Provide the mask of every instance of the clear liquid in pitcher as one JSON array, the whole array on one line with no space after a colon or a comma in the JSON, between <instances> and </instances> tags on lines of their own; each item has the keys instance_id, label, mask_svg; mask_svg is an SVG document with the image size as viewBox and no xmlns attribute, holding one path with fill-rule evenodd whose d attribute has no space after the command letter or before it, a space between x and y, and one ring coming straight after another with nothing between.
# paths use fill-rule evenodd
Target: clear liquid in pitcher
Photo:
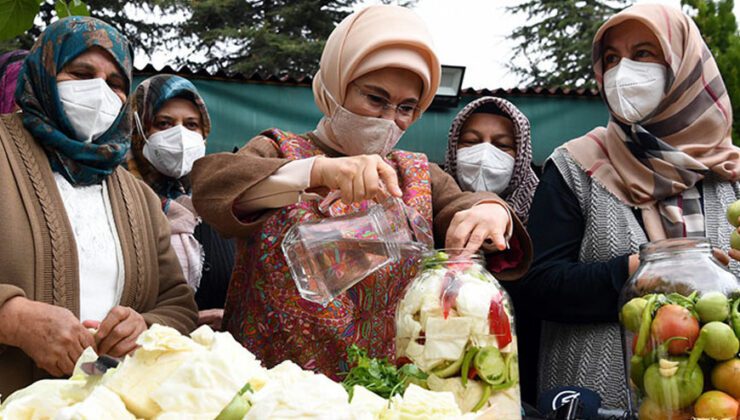
<instances>
[{"instance_id":1,"label":"clear liquid in pitcher","mask_svg":"<svg viewBox=\"0 0 740 420\"><path fill-rule=\"evenodd\" d=\"M389 256L388 247L393 245L388 242L346 238L315 244L307 248L300 243L288 250L291 259L303 261L301 265L291 266L291 271L299 292L304 299L326 306L336 297L369 275L398 259Z\"/></svg>"}]
</instances>

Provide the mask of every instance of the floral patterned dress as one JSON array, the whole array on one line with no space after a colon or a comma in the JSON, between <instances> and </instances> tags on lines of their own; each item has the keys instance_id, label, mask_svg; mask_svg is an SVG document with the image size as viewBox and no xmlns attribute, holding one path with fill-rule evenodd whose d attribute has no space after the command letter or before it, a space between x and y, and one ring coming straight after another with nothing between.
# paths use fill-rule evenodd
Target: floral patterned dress
<instances>
[{"instance_id":1,"label":"floral patterned dress","mask_svg":"<svg viewBox=\"0 0 740 420\"><path fill-rule=\"evenodd\" d=\"M405 288L416 273L416 261L410 258L388 265L369 276L330 303L326 308L301 298L292 278L281 248L282 241L289 228L298 223L316 220L326 217L319 209L318 201L303 201L280 209L267 219L260 231L239 240L234 270L229 288L225 310L224 325L233 336L270 367L289 359L305 368L323 373L336 379L339 372L347 371L346 348L354 343L368 350L372 356L395 359L394 338L395 334L394 321L396 306ZM393 151L386 160L397 172L405 204L413 208L431 224L432 220L432 201L429 163L423 154L400 151ZM263 133L273 140L285 159L304 159L323 154L321 150L309 140L294 134L275 129ZM336 200L331 206L330 215L350 214L367 208L370 203L365 202L348 205Z\"/></svg>"}]
</instances>

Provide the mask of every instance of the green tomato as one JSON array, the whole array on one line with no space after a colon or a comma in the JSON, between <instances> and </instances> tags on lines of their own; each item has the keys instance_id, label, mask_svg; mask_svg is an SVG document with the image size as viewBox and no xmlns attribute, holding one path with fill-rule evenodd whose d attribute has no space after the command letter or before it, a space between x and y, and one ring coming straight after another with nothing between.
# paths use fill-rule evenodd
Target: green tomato
<instances>
[{"instance_id":1,"label":"green tomato","mask_svg":"<svg viewBox=\"0 0 740 420\"><path fill-rule=\"evenodd\" d=\"M733 230L731 234L730 241L731 248L736 250L740 250L740 234L738 234L737 230Z\"/></svg>"},{"instance_id":2,"label":"green tomato","mask_svg":"<svg viewBox=\"0 0 740 420\"><path fill-rule=\"evenodd\" d=\"M739 225L740 213L740 200L739 200L732 203L727 209L726 213L727 221L732 225L736 227L740 226Z\"/></svg>"},{"instance_id":3,"label":"green tomato","mask_svg":"<svg viewBox=\"0 0 740 420\"><path fill-rule=\"evenodd\" d=\"M480 349L476 354L473 362L480 378L489 384L494 385L500 384L506 381L507 371L507 366L503 357L498 348L489 346Z\"/></svg>"},{"instance_id":4,"label":"green tomato","mask_svg":"<svg viewBox=\"0 0 740 420\"><path fill-rule=\"evenodd\" d=\"M646 299L640 297L632 299L623 306L620 315L620 319L625 328L629 331L636 333L638 332L641 324L643 312L648 303Z\"/></svg>"},{"instance_id":5,"label":"green tomato","mask_svg":"<svg viewBox=\"0 0 740 420\"><path fill-rule=\"evenodd\" d=\"M519 370L518 357L516 353L509 353L505 358L506 363L508 370L508 377L507 379L509 382L516 383L519 381Z\"/></svg>"},{"instance_id":6,"label":"green tomato","mask_svg":"<svg viewBox=\"0 0 740 420\"><path fill-rule=\"evenodd\" d=\"M729 301L725 295L719 292L710 292L701 296L695 305L695 309L701 319L702 323L706 323L714 321L723 321L728 318L730 311Z\"/></svg>"},{"instance_id":7,"label":"green tomato","mask_svg":"<svg viewBox=\"0 0 740 420\"><path fill-rule=\"evenodd\" d=\"M713 359L720 361L728 360L734 357L740 349L740 340L735 336L734 332L730 326L724 323L715 321L707 324L702 327L702 335L706 335L706 340L704 349L704 353Z\"/></svg>"},{"instance_id":8,"label":"green tomato","mask_svg":"<svg viewBox=\"0 0 740 420\"><path fill-rule=\"evenodd\" d=\"M702 371L699 367L694 366L691 370L691 372L687 372L687 358L676 359L679 363L679 369L673 376L665 377L660 374L658 363L654 363L645 371L644 382L645 391L649 398L654 401L657 405L666 410L678 410L689 406L702 394L704 383L704 379Z\"/></svg>"}]
</instances>

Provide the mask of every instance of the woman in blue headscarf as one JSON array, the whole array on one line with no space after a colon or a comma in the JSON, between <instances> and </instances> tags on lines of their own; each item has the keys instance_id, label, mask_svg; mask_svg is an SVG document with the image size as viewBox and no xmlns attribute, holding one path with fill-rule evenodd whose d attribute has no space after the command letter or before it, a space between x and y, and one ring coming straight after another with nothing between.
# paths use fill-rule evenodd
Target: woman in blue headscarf
<instances>
[{"instance_id":1,"label":"woman in blue headscarf","mask_svg":"<svg viewBox=\"0 0 740 420\"><path fill-rule=\"evenodd\" d=\"M0 215L0 230L6 235L0 243L0 348L0 394L7 394L42 377L68 375L84 348L92 345L98 353L121 357L134 349L137 336L152 323L165 324L185 333L194 327L197 314L191 289L186 284L170 242L168 226L155 193L120 167L130 145L131 115L128 99L131 86L132 52L127 40L110 25L93 18L71 17L54 22L40 36L26 60L17 84L16 101L22 112L0 116Z\"/></svg>"}]
</instances>

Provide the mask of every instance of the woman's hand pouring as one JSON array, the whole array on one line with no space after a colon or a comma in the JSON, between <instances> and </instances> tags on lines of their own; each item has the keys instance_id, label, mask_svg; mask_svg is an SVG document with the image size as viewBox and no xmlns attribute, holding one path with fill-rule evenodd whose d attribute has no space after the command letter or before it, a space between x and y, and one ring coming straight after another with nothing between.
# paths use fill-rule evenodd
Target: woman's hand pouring
<instances>
[{"instance_id":1,"label":"woman's hand pouring","mask_svg":"<svg viewBox=\"0 0 740 420\"><path fill-rule=\"evenodd\" d=\"M345 203L358 202L369 199L373 199L384 193L383 188L393 196L400 197L402 193L399 187L397 175L392 167L385 162L379 155L361 155L357 156L332 158L326 157L319 157L315 159L311 172L309 188L326 188L340 191L342 199Z\"/></svg>"}]
</instances>

